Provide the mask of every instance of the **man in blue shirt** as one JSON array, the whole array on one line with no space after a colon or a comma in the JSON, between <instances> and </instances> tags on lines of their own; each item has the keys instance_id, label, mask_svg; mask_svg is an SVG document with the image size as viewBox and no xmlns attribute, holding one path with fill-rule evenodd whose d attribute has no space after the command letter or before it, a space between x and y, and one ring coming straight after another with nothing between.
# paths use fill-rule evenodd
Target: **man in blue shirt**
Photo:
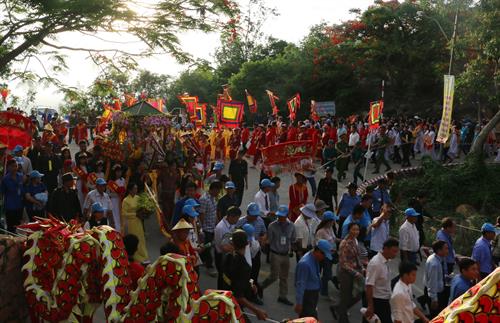
<instances>
[{"instance_id":1,"label":"man in blue shirt","mask_svg":"<svg viewBox=\"0 0 500 323\"><path fill-rule=\"evenodd\" d=\"M382 205L385 204L392 204L392 202L389 193L387 189L387 181L384 177L378 181L378 185L376 189L374 190L372 195L373 199L373 203L372 207L373 211L373 216L375 217L379 216L381 209Z\"/></svg>"},{"instance_id":2,"label":"man in blue shirt","mask_svg":"<svg viewBox=\"0 0 500 323\"><path fill-rule=\"evenodd\" d=\"M20 225L23 213L23 183L24 179L22 173L18 172L18 165L15 159L12 159L7 162L7 173L3 178L1 184L1 192L4 197L4 205L8 232L16 233L16 226Z\"/></svg>"},{"instance_id":3,"label":"man in blue shirt","mask_svg":"<svg viewBox=\"0 0 500 323\"><path fill-rule=\"evenodd\" d=\"M351 216L350 214L343 223L341 230L341 239L343 239L347 236L348 232L348 227L351 222L358 223L360 226L360 233L358 237L358 241L365 241L368 236L367 231L371 223L371 217L365 214L365 208L361 205L356 205L353 210Z\"/></svg>"},{"instance_id":4,"label":"man in blue shirt","mask_svg":"<svg viewBox=\"0 0 500 323\"><path fill-rule=\"evenodd\" d=\"M180 219L182 214L182 210L185 205L186 201L191 200L196 201L194 200L196 193L196 188L197 190L196 184L192 182L188 182L185 187L184 190L184 197L177 201L175 205L174 213L172 217L171 227L175 226ZM196 205L192 204L193 206L198 207L200 206L198 202L196 202Z\"/></svg>"},{"instance_id":5,"label":"man in blue shirt","mask_svg":"<svg viewBox=\"0 0 500 323\"><path fill-rule=\"evenodd\" d=\"M454 222L451 218L446 217L442 220L441 225L441 229L437 232L436 239L437 240L445 241L447 243L449 252L446 258L447 268L447 274L451 274L454 270L455 258L455 251L453 247L453 242L452 238L455 234L456 230L456 226Z\"/></svg>"},{"instance_id":6,"label":"man in blue shirt","mask_svg":"<svg viewBox=\"0 0 500 323\"><path fill-rule=\"evenodd\" d=\"M463 294L473 286L475 281L479 279L479 270L478 266L476 262L470 258L466 258L459 259L458 264L460 270L460 274L454 277L451 283L451 288L449 302L450 303Z\"/></svg>"},{"instance_id":7,"label":"man in blue shirt","mask_svg":"<svg viewBox=\"0 0 500 323\"><path fill-rule=\"evenodd\" d=\"M360 196L356 193L357 185L353 183L349 183L347 187L348 191L343 194L340 201L338 208L339 224L340 229L343 223L348 216L352 214L354 207L359 204L361 200Z\"/></svg>"},{"instance_id":8,"label":"man in blue shirt","mask_svg":"<svg viewBox=\"0 0 500 323\"><path fill-rule=\"evenodd\" d=\"M430 310L431 317L437 316L440 312L443 309L447 306L449 297L449 288L446 288L445 283L445 276L447 273L446 261L445 260L448 253L448 244L444 241L436 241L431 245L434 253L428 257L425 265L424 280L424 287L425 285L424 294L428 296L428 303Z\"/></svg>"},{"instance_id":9,"label":"man in blue shirt","mask_svg":"<svg viewBox=\"0 0 500 323\"><path fill-rule=\"evenodd\" d=\"M486 277L492 272L494 267L491 246L491 241L496 237L496 231L494 226L490 223L484 223L481 228L482 236L476 242L473 248L472 255L472 259L478 262L481 279Z\"/></svg>"},{"instance_id":10,"label":"man in blue shirt","mask_svg":"<svg viewBox=\"0 0 500 323\"><path fill-rule=\"evenodd\" d=\"M319 293L321 285L320 278L320 263L326 258L331 261L333 246L329 241L321 239L318 242L315 248L307 253L301 258L296 267L295 277L296 299L295 312L301 317L306 317L310 316L318 318L316 309L319 297Z\"/></svg>"}]
</instances>

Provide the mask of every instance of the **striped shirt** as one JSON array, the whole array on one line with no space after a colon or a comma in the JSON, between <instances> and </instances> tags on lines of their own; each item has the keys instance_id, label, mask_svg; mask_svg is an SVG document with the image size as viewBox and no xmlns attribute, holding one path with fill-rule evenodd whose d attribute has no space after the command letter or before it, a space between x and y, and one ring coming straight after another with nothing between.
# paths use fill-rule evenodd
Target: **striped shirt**
<instances>
[{"instance_id":1,"label":"striped shirt","mask_svg":"<svg viewBox=\"0 0 500 323\"><path fill-rule=\"evenodd\" d=\"M212 197L209 193L205 193L199 200L200 205L199 209L199 213L203 215L202 230L208 232L214 232L217 220L217 203L214 197Z\"/></svg>"}]
</instances>

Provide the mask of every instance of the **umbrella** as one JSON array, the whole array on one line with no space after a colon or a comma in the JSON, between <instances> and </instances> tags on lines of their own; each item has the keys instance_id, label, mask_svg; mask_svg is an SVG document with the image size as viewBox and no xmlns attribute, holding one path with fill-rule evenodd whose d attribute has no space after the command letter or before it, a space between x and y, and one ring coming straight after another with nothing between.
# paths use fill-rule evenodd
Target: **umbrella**
<instances>
[{"instance_id":1,"label":"umbrella","mask_svg":"<svg viewBox=\"0 0 500 323\"><path fill-rule=\"evenodd\" d=\"M145 101L141 101L127 108L121 110L124 112L132 116L146 116L159 115L163 115L164 113L160 111L152 105L149 103Z\"/></svg>"}]
</instances>

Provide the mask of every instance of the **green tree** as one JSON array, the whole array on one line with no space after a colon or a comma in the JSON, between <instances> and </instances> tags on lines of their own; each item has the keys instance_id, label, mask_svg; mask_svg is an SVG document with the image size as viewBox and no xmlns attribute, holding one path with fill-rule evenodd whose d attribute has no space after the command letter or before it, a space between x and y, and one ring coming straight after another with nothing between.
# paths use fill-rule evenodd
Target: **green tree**
<instances>
[{"instance_id":1,"label":"green tree","mask_svg":"<svg viewBox=\"0 0 500 323\"><path fill-rule=\"evenodd\" d=\"M145 3L137 1L111 0L73 0L69 1L51 0L8 0L0 2L0 10L3 14L0 23L0 74L7 76L15 71L20 76L33 79L33 74L28 71L21 72L10 70L12 61L25 62L31 59L41 61L40 57L48 52L42 48L49 48L51 56L56 60L55 66L64 66L64 57L60 54L62 49L85 51L102 62L101 58L110 53L113 57L111 63L120 62L120 55L127 64L132 57L145 56L161 51L171 54L183 63L191 57L180 48L178 36L180 32L195 29L207 31L215 29L222 25L219 16L231 16L237 12L238 8L232 1L210 0L161 0L151 3ZM57 36L66 32L75 32L100 38L96 33L119 33L123 35L130 35L143 42L147 48L144 52L135 53L119 50L114 45L111 49L99 48L73 48L57 43ZM44 78L49 79L48 73Z\"/></svg>"},{"instance_id":2,"label":"green tree","mask_svg":"<svg viewBox=\"0 0 500 323\"><path fill-rule=\"evenodd\" d=\"M137 76L131 82L130 86L132 90L140 92L144 91L149 97L154 98L166 97L168 92L168 87L171 79L168 75L152 73L152 72L145 70L141 70Z\"/></svg>"},{"instance_id":3,"label":"green tree","mask_svg":"<svg viewBox=\"0 0 500 323\"><path fill-rule=\"evenodd\" d=\"M216 82L213 70L208 66L199 66L192 70L185 71L175 80L169 85L167 100L167 107L170 109L174 107L180 107L181 104L176 96L186 93L198 96L200 102L215 104L217 93L220 92L220 85Z\"/></svg>"}]
</instances>

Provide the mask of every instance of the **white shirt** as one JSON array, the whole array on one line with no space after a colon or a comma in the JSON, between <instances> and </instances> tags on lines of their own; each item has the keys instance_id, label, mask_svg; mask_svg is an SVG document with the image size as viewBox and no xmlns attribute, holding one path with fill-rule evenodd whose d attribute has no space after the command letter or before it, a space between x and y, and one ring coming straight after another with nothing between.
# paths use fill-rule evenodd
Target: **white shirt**
<instances>
[{"instance_id":1,"label":"white shirt","mask_svg":"<svg viewBox=\"0 0 500 323\"><path fill-rule=\"evenodd\" d=\"M415 303L413 302L412 295L411 285L407 285L400 280L396 284L392 293L390 301L392 316L393 321L400 321L403 323L413 323L415 319L414 310L416 307Z\"/></svg>"},{"instance_id":2,"label":"white shirt","mask_svg":"<svg viewBox=\"0 0 500 323\"><path fill-rule=\"evenodd\" d=\"M355 146L356 144L360 139L360 137L358 133L356 132L354 132L349 135L349 140L348 145L351 147Z\"/></svg>"},{"instance_id":3,"label":"white shirt","mask_svg":"<svg viewBox=\"0 0 500 323\"><path fill-rule=\"evenodd\" d=\"M366 285L373 286L373 297L379 299L389 300L391 297L391 283L390 272L387 264L388 260L379 252L369 262L366 271Z\"/></svg>"},{"instance_id":4,"label":"white shirt","mask_svg":"<svg viewBox=\"0 0 500 323\"><path fill-rule=\"evenodd\" d=\"M399 245L401 250L406 251L417 252L419 249L419 234L417 229L415 225L406 220L400 228L399 231Z\"/></svg>"},{"instance_id":5,"label":"white shirt","mask_svg":"<svg viewBox=\"0 0 500 323\"><path fill-rule=\"evenodd\" d=\"M264 190L260 190L255 194L254 201L257 205L258 205L260 210L263 215L263 217L266 217L270 211L270 202L268 194L263 191ZM266 197L267 199L267 209L266 206Z\"/></svg>"},{"instance_id":6,"label":"white shirt","mask_svg":"<svg viewBox=\"0 0 500 323\"><path fill-rule=\"evenodd\" d=\"M101 195L98 190L94 189L95 190L90 191L85 199L84 206L83 204L83 209L88 209L90 213L91 211L91 207L94 203L99 202L105 210L105 215L106 217L106 212L112 212L112 205L111 200L108 194L105 192ZM87 217L91 214L86 214Z\"/></svg>"},{"instance_id":7,"label":"white shirt","mask_svg":"<svg viewBox=\"0 0 500 323\"><path fill-rule=\"evenodd\" d=\"M221 246L225 244L229 243L229 238L231 234L234 229L235 225L231 225L227 220L226 218L223 218L216 226L214 230L214 242L215 248L218 253L223 253Z\"/></svg>"},{"instance_id":8,"label":"white shirt","mask_svg":"<svg viewBox=\"0 0 500 323\"><path fill-rule=\"evenodd\" d=\"M309 246L313 246L314 241L314 237L319 221L314 218L310 218L307 222L304 219L304 215L301 214L294 223L296 232L296 238L297 240L301 239L301 246L304 250Z\"/></svg>"},{"instance_id":9,"label":"white shirt","mask_svg":"<svg viewBox=\"0 0 500 323\"><path fill-rule=\"evenodd\" d=\"M383 247L383 243L388 239L389 235L389 221L387 220L382 220L382 221L379 226L375 228L371 227L371 234L370 249L374 251L378 252L382 251ZM376 218L373 222L375 222Z\"/></svg>"}]
</instances>

